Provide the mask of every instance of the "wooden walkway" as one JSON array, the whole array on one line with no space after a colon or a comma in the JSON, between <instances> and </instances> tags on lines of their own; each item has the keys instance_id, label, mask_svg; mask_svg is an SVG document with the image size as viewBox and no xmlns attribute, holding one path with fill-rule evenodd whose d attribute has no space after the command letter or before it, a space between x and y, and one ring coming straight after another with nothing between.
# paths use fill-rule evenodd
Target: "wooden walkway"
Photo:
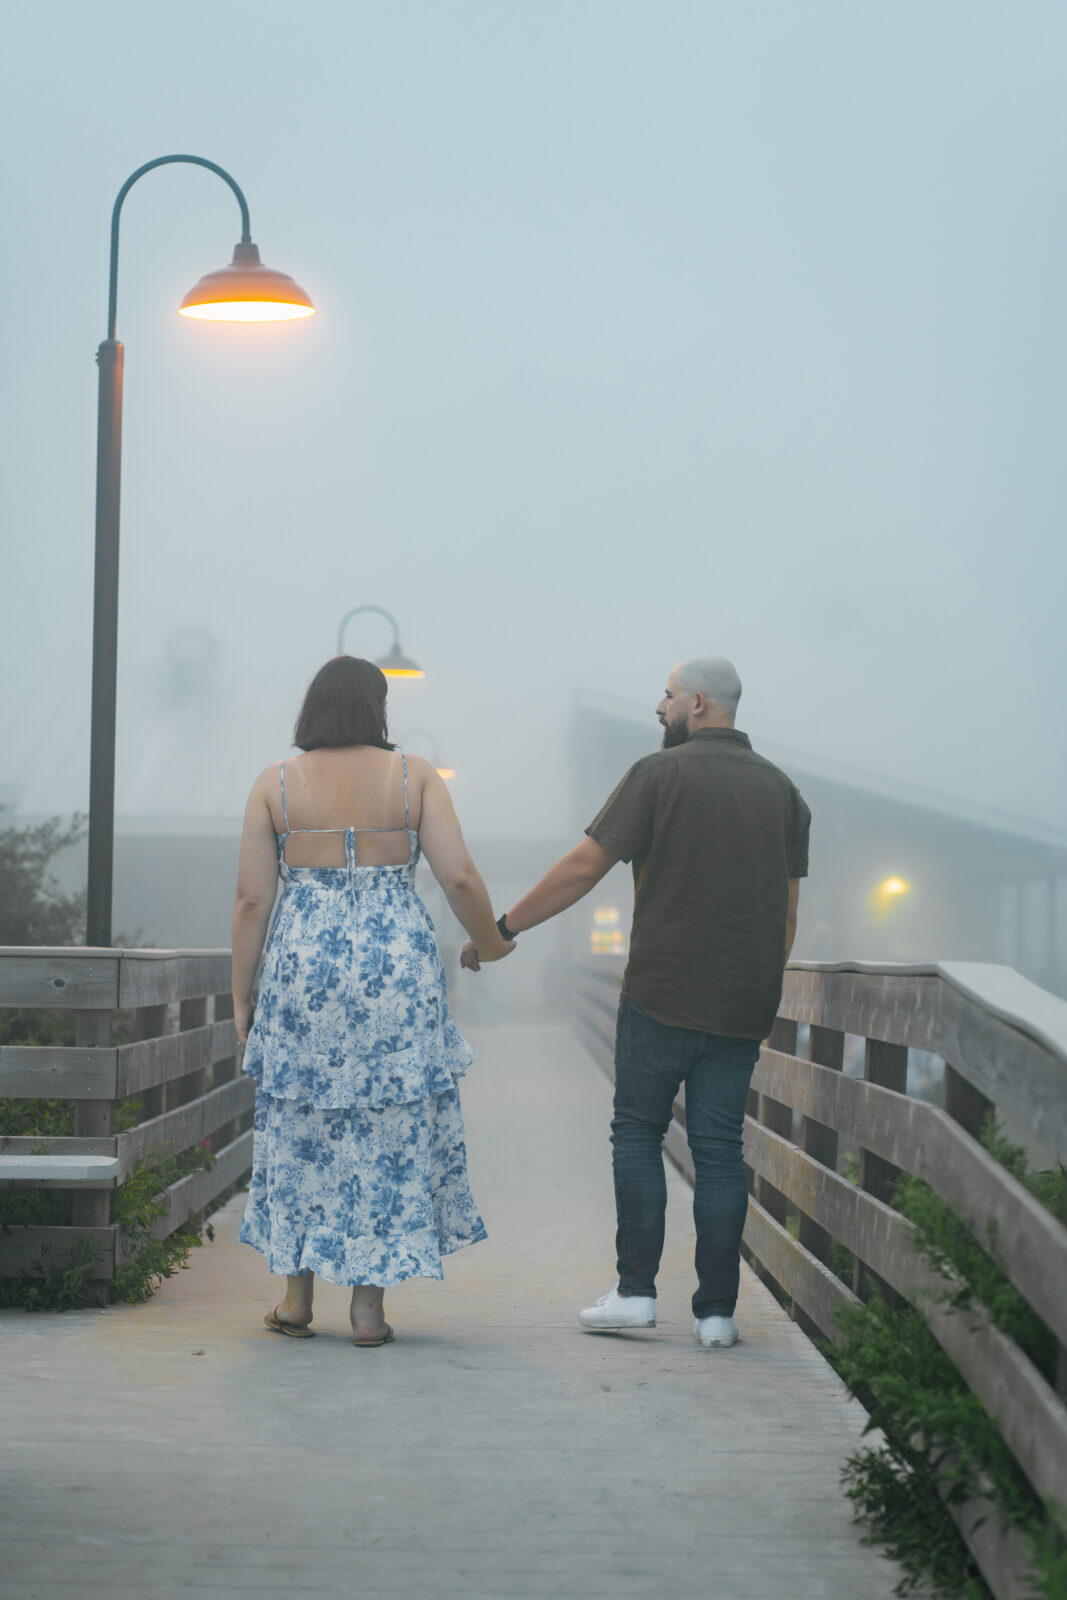
<instances>
[{"instance_id":1,"label":"wooden walkway","mask_svg":"<svg viewBox=\"0 0 1067 1600\"><path fill-rule=\"evenodd\" d=\"M216 1239L149 1304L53 1316L0 1311L3 1345L0 1510L4 1523L3 1600L197 1600L289 1595L301 1600L508 1600L512 1597L642 1600L661 1594L759 1600L890 1600L898 1570L862 1543L839 1485L839 1467L858 1442L864 1418L819 1355L747 1270L738 1317L744 1341L730 1351L702 1351L691 1336L692 1244L688 1186L669 1168L670 1212L656 1331L620 1336L581 1333L575 1313L614 1281L608 1083L566 1028L472 1029L479 1056L464 1089L473 1187L492 1238L449 1260L446 1283L412 1282L386 1296L398 1342L378 1351L356 1351L346 1339L346 1291L322 1285L316 1303L317 1340L299 1343L266 1334L259 1319L278 1294L259 1256L235 1242L243 1196L215 1216Z\"/></svg>"}]
</instances>

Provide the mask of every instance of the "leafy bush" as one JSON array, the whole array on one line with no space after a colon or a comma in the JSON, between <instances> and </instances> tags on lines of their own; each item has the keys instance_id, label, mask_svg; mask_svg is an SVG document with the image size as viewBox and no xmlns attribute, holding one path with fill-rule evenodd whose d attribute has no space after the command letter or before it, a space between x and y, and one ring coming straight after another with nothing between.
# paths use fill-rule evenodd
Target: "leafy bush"
<instances>
[{"instance_id":1,"label":"leafy bush","mask_svg":"<svg viewBox=\"0 0 1067 1600\"><path fill-rule=\"evenodd\" d=\"M904 1570L899 1594L928 1586L948 1600L985 1600L989 1592L946 1507L983 1493L991 1497L1002 1525L1020 1529L1032 1552L1039 1595L1045 1600L1067 1600L1067 1548L1062 1511L1042 1505L990 1418L935 1339L918 1307L902 1303L890 1308L876 1295L866 1305L842 1307L837 1314L845 1341L825 1352L852 1390L862 1395L870 1411L868 1429L881 1429L886 1446L855 1452L843 1469L848 1495L869 1531L865 1541L882 1545ZM925 1183L905 1175L896 1200L897 1208L916 1225L916 1245L932 1264L952 1275L945 1296L958 1312L979 1303L993 1322L1015 1341L1047 1378L1055 1375L1055 1339L969 1229ZM1063 1170L1029 1173L1025 1154L1004 1137L991 1117L982 1137L986 1148L1062 1220L1067 1212Z\"/></svg>"}]
</instances>

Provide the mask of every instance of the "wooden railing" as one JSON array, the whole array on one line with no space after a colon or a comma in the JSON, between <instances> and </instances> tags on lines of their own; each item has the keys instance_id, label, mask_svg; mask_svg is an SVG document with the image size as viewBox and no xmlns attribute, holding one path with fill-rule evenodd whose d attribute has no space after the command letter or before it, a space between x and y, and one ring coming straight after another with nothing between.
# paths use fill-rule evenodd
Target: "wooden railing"
<instances>
[{"instance_id":1,"label":"wooden railing","mask_svg":"<svg viewBox=\"0 0 1067 1600\"><path fill-rule=\"evenodd\" d=\"M154 1151L176 1156L207 1140L214 1160L210 1167L181 1178L164 1191L165 1212L154 1225L155 1237L165 1237L233 1186L251 1167L253 1083L238 1073L228 952L36 948L0 948L0 1006L74 1011L73 1046L11 1045L0 1048L0 1098L50 1098L75 1102L74 1136L45 1139L36 1136L0 1138L0 1185L72 1190L72 1226L8 1227L0 1236L0 1275L34 1271L46 1244L62 1252L83 1238L96 1244L94 1298L106 1299L106 1286L123 1260L121 1231L111 1216L111 1193ZM114 1107L135 1096L142 1121L124 1131L112 1132Z\"/></svg>"},{"instance_id":2,"label":"wooden railing","mask_svg":"<svg viewBox=\"0 0 1067 1600\"><path fill-rule=\"evenodd\" d=\"M987 1411L1037 1494L1067 1508L1067 1360L1067 1229L982 1146L978 1137L989 1111L996 1110L1052 1159L1067 1163L1067 1005L1006 968L955 963L918 967L796 963L787 970L778 1019L754 1074L746 1121L745 1155L751 1190L744 1240L745 1255L809 1336L838 1341L837 1307L867 1298L874 1283L917 1303L937 1340ZM947 1304L945 1281L915 1248L913 1225L887 1203L904 1171L922 1179L965 1221L1060 1344L1059 1394L977 1304L962 1315ZM949 1508L997 1600L1032 1594L1022 1541L1002 1528L987 1499ZM585 963L578 981L577 1024L595 1059L611 1074L620 968L606 958ZM943 1067L939 1105L907 1095L910 1050ZM692 1182L693 1167L685 1137L684 1090L665 1141L667 1154ZM856 1264L850 1282L831 1271L831 1243L843 1243ZM844 1154L859 1154L858 1184L837 1170Z\"/></svg>"}]
</instances>

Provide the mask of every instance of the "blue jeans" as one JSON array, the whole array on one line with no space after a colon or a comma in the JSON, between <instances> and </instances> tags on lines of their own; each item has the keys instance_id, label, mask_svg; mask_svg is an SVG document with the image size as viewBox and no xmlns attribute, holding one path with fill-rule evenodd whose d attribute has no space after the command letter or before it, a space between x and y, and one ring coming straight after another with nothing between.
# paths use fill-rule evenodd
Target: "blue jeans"
<instances>
[{"instance_id":1,"label":"blue jeans","mask_svg":"<svg viewBox=\"0 0 1067 1600\"><path fill-rule=\"evenodd\" d=\"M616 1241L620 1294L653 1297L664 1240L666 1189L662 1145L679 1085L685 1082L686 1132L695 1170L694 1213L698 1286L691 1305L696 1318L733 1315L739 1286L739 1248L749 1198L742 1156L742 1132L747 1093L760 1048L757 1040L725 1037L657 1022L622 995L616 1029L614 1114L611 1135L618 1229Z\"/></svg>"}]
</instances>

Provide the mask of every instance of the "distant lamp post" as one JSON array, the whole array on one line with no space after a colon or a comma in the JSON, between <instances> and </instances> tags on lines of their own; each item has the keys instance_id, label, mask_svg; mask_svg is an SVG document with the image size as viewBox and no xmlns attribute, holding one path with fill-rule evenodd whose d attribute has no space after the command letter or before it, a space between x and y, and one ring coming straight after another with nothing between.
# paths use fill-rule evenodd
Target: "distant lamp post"
<instances>
[{"instance_id":1,"label":"distant lamp post","mask_svg":"<svg viewBox=\"0 0 1067 1600\"><path fill-rule=\"evenodd\" d=\"M306 293L288 276L262 265L251 237L248 205L240 188L226 170L203 158L176 153L150 161L133 172L118 192L111 219L108 334L98 350L99 380L97 465L87 910L87 944L107 947L111 940L113 856L122 406L123 346L116 338L119 225L122 205L133 184L150 170L166 164L185 163L205 167L223 179L234 193L240 209L242 234L230 265L203 277L178 308L187 317L237 321L274 321L310 317L315 310Z\"/></svg>"},{"instance_id":2,"label":"distant lamp post","mask_svg":"<svg viewBox=\"0 0 1067 1600\"><path fill-rule=\"evenodd\" d=\"M879 891L882 895L891 898L907 894L910 890L910 885L900 877L893 876L886 879L879 885Z\"/></svg>"},{"instance_id":3,"label":"distant lamp post","mask_svg":"<svg viewBox=\"0 0 1067 1600\"><path fill-rule=\"evenodd\" d=\"M411 743L416 739L425 741L430 750L430 759L440 777L446 781L452 781L456 775L455 769L441 763L439 750L436 740L428 731L419 729L412 732L405 736L403 743L405 747L410 748Z\"/></svg>"},{"instance_id":4,"label":"distant lamp post","mask_svg":"<svg viewBox=\"0 0 1067 1600\"><path fill-rule=\"evenodd\" d=\"M413 660L406 655L401 648L398 625L392 614L380 606L369 604L354 607L342 618L338 628L337 651L339 655L344 653L344 636L348 625L354 617L362 613L372 612L382 616L391 624L393 631L393 642L387 654L374 662L388 678L422 679L426 676L425 671Z\"/></svg>"}]
</instances>

